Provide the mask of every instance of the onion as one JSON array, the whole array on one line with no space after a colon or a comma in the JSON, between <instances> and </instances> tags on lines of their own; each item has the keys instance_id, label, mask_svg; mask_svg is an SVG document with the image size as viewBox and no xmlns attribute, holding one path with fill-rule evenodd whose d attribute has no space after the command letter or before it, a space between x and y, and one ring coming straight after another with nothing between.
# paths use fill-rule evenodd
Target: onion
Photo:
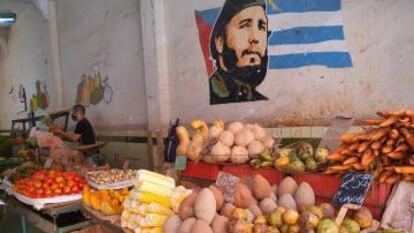
<instances>
[{"instance_id":1,"label":"onion","mask_svg":"<svg viewBox=\"0 0 414 233\"><path fill-rule=\"evenodd\" d=\"M216 161L219 162L223 162L228 160L230 156L231 150L230 152L230 147L227 146L220 142L217 142L213 147L211 151L212 156L215 157Z\"/></svg>"},{"instance_id":2,"label":"onion","mask_svg":"<svg viewBox=\"0 0 414 233\"><path fill-rule=\"evenodd\" d=\"M244 127L243 123L239 122L232 122L234 123L230 123L228 126L228 131L230 131L234 134L236 134L241 131Z\"/></svg>"},{"instance_id":3,"label":"onion","mask_svg":"<svg viewBox=\"0 0 414 233\"><path fill-rule=\"evenodd\" d=\"M260 126L257 124L255 124L252 129L253 134L254 132L255 138L256 140L260 140L264 139L267 135L265 130Z\"/></svg>"},{"instance_id":4,"label":"onion","mask_svg":"<svg viewBox=\"0 0 414 233\"><path fill-rule=\"evenodd\" d=\"M268 136L263 139L261 141L265 147L266 148L272 148L274 146L275 140L271 137Z\"/></svg>"},{"instance_id":5,"label":"onion","mask_svg":"<svg viewBox=\"0 0 414 233\"><path fill-rule=\"evenodd\" d=\"M224 145L231 146L234 144L234 134L232 132L228 131L224 131L222 132L221 132L218 138L218 141L224 144Z\"/></svg>"},{"instance_id":6,"label":"onion","mask_svg":"<svg viewBox=\"0 0 414 233\"><path fill-rule=\"evenodd\" d=\"M238 164L242 164L248 161L249 160L248 151L243 147L238 146L234 146L231 150L231 154L230 159L232 163Z\"/></svg>"},{"instance_id":7,"label":"onion","mask_svg":"<svg viewBox=\"0 0 414 233\"><path fill-rule=\"evenodd\" d=\"M248 129L244 129L237 134L236 135L235 139L235 143L238 147L239 146L245 147L252 142L255 138L254 134L249 130Z\"/></svg>"},{"instance_id":8,"label":"onion","mask_svg":"<svg viewBox=\"0 0 414 233\"><path fill-rule=\"evenodd\" d=\"M216 126L212 126L209 131L209 138L210 140L215 139L218 137L223 130L222 128Z\"/></svg>"},{"instance_id":9,"label":"onion","mask_svg":"<svg viewBox=\"0 0 414 233\"><path fill-rule=\"evenodd\" d=\"M264 151L265 148L263 144L259 141L256 141L256 140L252 142L248 145L248 153L251 158L256 156L260 154Z\"/></svg>"}]
</instances>

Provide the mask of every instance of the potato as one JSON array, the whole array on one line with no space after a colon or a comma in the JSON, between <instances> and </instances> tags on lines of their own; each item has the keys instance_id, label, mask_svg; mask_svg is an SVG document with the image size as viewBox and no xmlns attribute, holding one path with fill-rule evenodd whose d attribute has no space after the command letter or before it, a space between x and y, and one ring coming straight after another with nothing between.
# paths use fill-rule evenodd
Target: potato
<instances>
[{"instance_id":1,"label":"potato","mask_svg":"<svg viewBox=\"0 0 414 233\"><path fill-rule=\"evenodd\" d=\"M192 193L183 200L179 208L178 214L182 221L186 220L188 218L195 216L194 213L194 203L197 197L198 193L193 191L193 193Z\"/></svg>"},{"instance_id":2,"label":"potato","mask_svg":"<svg viewBox=\"0 0 414 233\"><path fill-rule=\"evenodd\" d=\"M214 218L214 219L211 225L214 233L227 233L226 229L226 225L229 219L229 218L224 216L218 215Z\"/></svg>"},{"instance_id":3,"label":"potato","mask_svg":"<svg viewBox=\"0 0 414 233\"><path fill-rule=\"evenodd\" d=\"M177 232L178 233L190 233L192 228L194 224L197 220L196 218L192 217L193 218L189 218L182 222L182 223Z\"/></svg>"},{"instance_id":4,"label":"potato","mask_svg":"<svg viewBox=\"0 0 414 233\"><path fill-rule=\"evenodd\" d=\"M207 222L201 219L198 219L194 224L192 227L191 232L192 233L214 233Z\"/></svg>"},{"instance_id":5,"label":"potato","mask_svg":"<svg viewBox=\"0 0 414 233\"><path fill-rule=\"evenodd\" d=\"M233 204L229 203L225 203L222 208L220 212L220 215L228 217L228 218L232 217L232 213L235 208L236 208Z\"/></svg>"},{"instance_id":6,"label":"potato","mask_svg":"<svg viewBox=\"0 0 414 233\"><path fill-rule=\"evenodd\" d=\"M177 215L171 215L165 222L163 226L163 233L175 233L177 232L179 228L182 223L182 222L179 216Z\"/></svg>"},{"instance_id":7,"label":"potato","mask_svg":"<svg viewBox=\"0 0 414 233\"><path fill-rule=\"evenodd\" d=\"M214 185L210 185L209 188L212 192L215 198L216 202L216 206L217 210L220 210L224 203L223 195L221 190L219 189Z\"/></svg>"}]
</instances>

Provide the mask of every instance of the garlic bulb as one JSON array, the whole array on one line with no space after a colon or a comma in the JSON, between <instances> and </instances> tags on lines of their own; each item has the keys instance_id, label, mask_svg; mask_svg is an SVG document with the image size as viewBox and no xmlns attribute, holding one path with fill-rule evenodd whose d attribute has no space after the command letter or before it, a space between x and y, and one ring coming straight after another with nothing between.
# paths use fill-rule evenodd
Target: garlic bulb
<instances>
[{"instance_id":1,"label":"garlic bulb","mask_svg":"<svg viewBox=\"0 0 414 233\"><path fill-rule=\"evenodd\" d=\"M222 162L227 161L230 157L231 152L230 147L220 142L217 142L213 147L211 151L211 155L214 157L216 162Z\"/></svg>"},{"instance_id":2,"label":"garlic bulb","mask_svg":"<svg viewBox=\"0 0 414 233\"><path fill-rule=\"evenodd\" d=\"M231 150L231 154L230 159L232 163L237 164L242 164L248 161L249 160L248 151L243 147L238 146L234 146Z\"/></svg>"}]
</instances>

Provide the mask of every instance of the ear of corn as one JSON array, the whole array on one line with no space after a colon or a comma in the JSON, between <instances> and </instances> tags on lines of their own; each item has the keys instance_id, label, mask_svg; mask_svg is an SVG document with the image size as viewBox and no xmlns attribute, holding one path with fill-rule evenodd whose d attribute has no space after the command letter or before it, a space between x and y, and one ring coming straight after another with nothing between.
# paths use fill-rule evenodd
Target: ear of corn
<instances>
[{"instance_id":1,"label":"ear of corn","mask_svg":"<svg viewBox=\"0 0 414 233\"><path fill-rule=\"evenodd\" d=\"M163 175L153 172L146 170L139 170L138 172L137 179L137 183L141 181L149 181L160 186L163 186L171 188L171 189L175 187L175 181L173 178Z\"/></svg>"},{"instance_id":2,"label":"ear of corn","mask_svg":"<svg viewBox=\"0 0 414 233\"><path fill-rule=\"evenodd\" d=\"M144 192L140 192L137 199L136 200L143 203L148 203L155 202L165 206L169 208L171 206L171 202L169 198L155 195L151 193Z\"/></svg>"},{"instance_id":3,"label":"ear of corn","mask_svg":"<svg viewBox=\"0 0 414 233\"><path fill-rule=\"evenodd\" d=\"M173 211L165 206L158 203L153 202L147 205L147 211L151 213L154 213L169 216L173 214Z\"/></svg>"},{"instance_id":4,"label":"ear of corn","mask_svg":"<svg viewBox=\"0 0 414 233\"><path fill-rule=\"evenodd\" d=\"M139 226L144 227L159 227L163 226L164 223L168 217L164 215L154 214L148 214L144 216L138 216L137 219Z\"/></svg>"},{"instance_id":5,"label":"ear of corn","mask_svg":"<svg viewBox=\"0 0 414 233\"><path fill-rule=\"evenodd\" d=\"M166 197L170 197L171 193L172 193L173 189L165 186L161 186L157 184L150 181L142 180L144 181L139 181L136 185L136 190L138 190L141 192L145 192L153 194L160 196Z\"/></svg>"}]
</instances>

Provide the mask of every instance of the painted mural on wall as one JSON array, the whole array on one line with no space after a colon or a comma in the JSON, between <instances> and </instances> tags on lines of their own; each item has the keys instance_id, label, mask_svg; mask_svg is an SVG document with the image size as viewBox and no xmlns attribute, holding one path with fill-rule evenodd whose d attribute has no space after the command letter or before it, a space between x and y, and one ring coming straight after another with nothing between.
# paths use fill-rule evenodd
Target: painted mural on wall
<instances>
[{"instance_id":1,"label":"painted mural on wall","mask_svg":"<svg viewBox=\"0 0 414 233\"><path fill-rule=\"evenodd\" d=\"M308 66L322 66L328 68L347 68L352 67L352 59L346 48L341 13L341 0L267 0L225 0L223 7L194 11L199 34L199 38L209 78L210 88L210 105L249 101L268 100L255 89L263 82L268 70L289 69L296 69Z\"/></svg>"},{"instance_id":2,"label":"painted mural on wall","mask_svg":"<svg viewBox=\"0 0 414 233\"><path fill-rule=\"evenodd\" d=\"M77 88L76 103L81 104L87 107L91 105L97 105L103 102L103 103L108 104L112 102L113 92L112 88L109 83L109 77L105 77L103 81L99 70L92 75L81 74L81 80Z\"/></svg>"},{"instance_id":3,"label":"painted mural on wall","mask_svg":"<svg viewBox=\"0 0 414 233\"><path fill-rule=\"evenodd\" d=\"M49 95L47 90L47 86L45 81L36 81L36 94L33 94L31 99L30 101L31 111L34 112L38 110L36 109L46 110L49 106Z\"/></svg>"},{"instance_id":4,"label":"painted mural on wall","mask_svg":"<svg viewBox=\"0 0 414 233\"><path fill-rule=\"evenodd\" d=\"M12 103L12 106L14 106L12 112L17 113L27 112L27 100L26 91L23 85L19 85L18 87L18 91L14 86L11 87L9 92L8 93L10 99Z\"/></svg>"}]
</instances>

